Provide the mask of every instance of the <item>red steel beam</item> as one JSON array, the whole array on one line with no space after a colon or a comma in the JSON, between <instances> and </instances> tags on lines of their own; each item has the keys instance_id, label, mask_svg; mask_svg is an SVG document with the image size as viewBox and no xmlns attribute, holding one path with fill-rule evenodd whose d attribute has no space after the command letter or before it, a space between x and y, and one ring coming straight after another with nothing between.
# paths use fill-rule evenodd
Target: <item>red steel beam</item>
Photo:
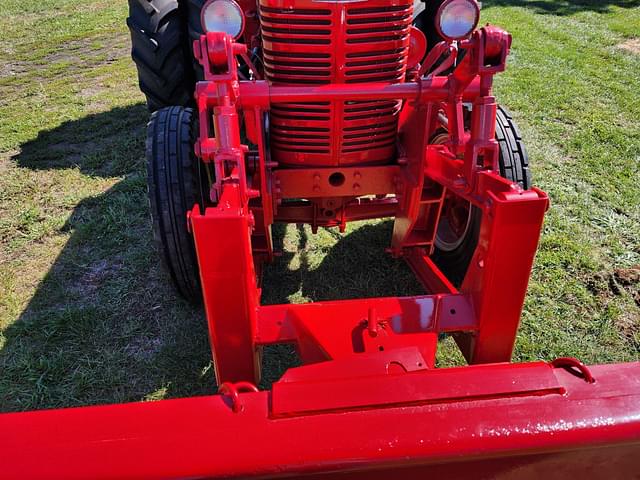
<instances>
[{"instance_id":1,"label":"red steel beam","mask_svg":"<svg viewBox=\"0 0 640 480\"><path fill-rule=\"evenodd\" d=\"M393 197L382 199L358 198L344 206L344 217L346 222L350 222L362 220L392 217L396 214L398 207L397 199ZM318 225L329 224L335 226L339 223L328 218L325 223L314 217L314 205L309 202L303 201L297 201L295 202L287 202L278 207L278 210L275 216L275 221L283 223L307 223L313 225L314 219L316 220Z\"/></svg>"},{"instance_id":2,"label":"red steel beam","mask_svg":"<svg viewBox=\"0 0 640 480\"><path fill-rule=\"evenodd\" d=\"M384 324L389 334L397 334L401 339L408 335L430 332L452 332L475 331L478 327L469 297L459 294L453 294L406 297L390 297L316 302L303 304L283 304L259 306L257 316L256 343L260 345L295 342L301 335L295 326L303 324L305 331L316 334L316 341L326 345L326 343L351 345L353 340L353 331L357 326L367 322L370 312L374 311L378 321ZM407 341L407 346L411 345L411 341ZM350 353L352 348L347 347Z\"/></svg>"},{"instance_id":3,"label":"red steel beam","mask_svg":"<svg viewBox=\"0 0 640 480\"><path fill-rule=\"evenodd\" d=\"M592 367L596 382L592 384L561 368L541 373L529 366L480 366L463 369L476 374L475 386L484 396L472 396L465 402L465 385L448 383L445 372L438 383L461 398L444 398L441 391L436 398L378 408L349 408L337 413L320 413L276 419L271 414L269 392L239 394L243 409L234 414L225 397L214 396L152 402L0 415L0 461L2 478L41 479L110 479L274 477L316 473L326 478L420 478L565 479L569 476L584 479L598 478L635 478L640 471L640 363ZM525 381L521 394L504 393L511 378ZM541 395L527 389L546 384L550 387ZM491 396L491 385L495 386L503 395ZM335 398L347 393L333 389ZM556 381L565 393L554 391ZM524 369L529 377L517 374Z\"/></svg>"},{"instance_id":4,"label":"red steel beam","mask_svg":"<svg viewBox=\"0 0 640 480\"><path fill-rule=\"evenodd\" d=\"M280 190L279 198L286 199L335 197L340 196L358 196L395 193L397 183L400 179L401 169L396 165L387 165L383 166L337 167L278 169L273 172L274 179Z\"/></svg>"},{"instance_id":5,"label":"red steel beam","mask_svg":"<svg viewBox=\"0 0 640 480\"><path fill-rule=\"evenodd\" d=\"M254 107L269 108L272 104L317 101L354 101L400 99L413 100L423 102L436 102L448 100L450 93L449 77L436 77L429 79L422 79L417 81L393 84L386 83L332 84L317 86L302 86L298 85L288 86L269 85L267 81L239 81L239 92L238 101L243 108ZM206 97L214 106L218 101L218 94L213 82L201 82L197 84L196 95ZM466 101L475 99L481 92L480 79L476 77L463 92L463 99Z\"/></svg>"},{"instance_id":6,"label":"red steel beam","mask_svg":"<svg viewBox=\"0 0 640 480\"><path fill-rule=\"evenodd\" d=\"M458 290L437 266L433 261L426 253L423 249L415 248L409 251L404 257L410 267L415 274L417 279L419 280L428 292L434 294L449 293L453 294L458 293Z\"/></svg>"}]
</instances>

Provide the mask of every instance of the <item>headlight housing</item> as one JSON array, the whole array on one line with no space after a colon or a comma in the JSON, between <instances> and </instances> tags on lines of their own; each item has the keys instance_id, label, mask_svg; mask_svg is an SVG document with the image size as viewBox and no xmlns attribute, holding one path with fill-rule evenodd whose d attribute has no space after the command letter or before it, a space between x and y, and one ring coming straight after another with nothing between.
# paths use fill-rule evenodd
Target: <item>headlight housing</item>
<instances>
[{"instance_id":1,"label":"headlight housing","mask_svg":"<svg viewBox=\"0 0 640 480\"><path fill-rule=\"evenodd\" d=\"M203 7L201 11L201 24L205 32L220 32L227 33L235 39L240 37L244 29L245 20L243 11L239 4L233 0L208 0Z\"/></svg>"},{"instance_id":2,"label":"headlight housing","mask_svg":"<svg viewBox=\"0 0 640 480\"><path fill-rule=\"evenodd\" d=\"M440 7L436 16L436 27L441 36L448 40L460 40L469 36L474 30L478 24L480 13L480 9L476 0L446 0Z\"/></svg>"}]
</instances>

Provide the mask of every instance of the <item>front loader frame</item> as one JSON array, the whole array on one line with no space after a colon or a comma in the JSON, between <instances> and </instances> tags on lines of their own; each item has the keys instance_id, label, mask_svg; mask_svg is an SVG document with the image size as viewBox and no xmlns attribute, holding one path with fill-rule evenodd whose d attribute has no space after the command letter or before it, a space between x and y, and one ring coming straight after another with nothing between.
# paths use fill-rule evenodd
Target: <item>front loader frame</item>
<instances>
[{"instance_id":1,"label":"front loader frame","mask_svg":"<svg viewBox=\"0 0 640 480\"><path fill-rule=\"evenodd\" d=\"M417 76L408 83L278 87L261 80L238 81L235 58L246 50L225 35L208 33L194 44L207 79L196 86L201 135L195 147L198 156L215 174L210 207L194 206L186 219L195 239L215 369L221 395L155 402L0 415L0 478L103 479L295 477L308 474L342 479L419 478L635 478L640 471L640 363L589 367L568 357L548 363L509 364L548 198L539 189L525 190L499 176L495 135L496 102L491 93L492 76L503 69L511 38L500 30L487 26L457 46L467 53L450 75ZM422 296L362 299L294 305L260 306L260 270L274 256L270 228L275 221L344 228L347 221L384 217L395 217L390 253L406 260L430 294ZM288 102L401 99L405 102L400 123L397 163L387 166L288 168L277 164L269 158L267 113L271 105ZM430 258L446 191L451 190L483 211L478 245L461 288L456 288ZM258 391L261 346L280 343L294 343L303 366L289 369L270 391ZM452 334L471 367L434 369L439 334ZM429 145L430 134L445 121L451 139L447 145ZM258 148L254 152L241 143L240 111L248 139ZM472 106L470 131L463 124L463 102ZM333 215L323 214L316 203L297 199L318 199Z\"/></svg>"},{"instance_id":2,"label":"front loader frame","mask_svg":"<svg viewBox=\"0 0 640 480\"><path fill-rule=\"evenodd\" d=\"M200 122L200 139L196 150L202 161L214 164L216 205L203 211L196 205L189 216L197 250L217 379L221 382L259 384L260 346L279 343L295 343L303 365L351 357L359 353L390 351L388 361L393 361L396 350L415 349L415 358L401 368L434 368L438 333L453 333L465 357L472 364L510 361L528 281L548 200L541 190L526 190L498 176L495 134L496 101L491 94L492 76L503 69L511 38L499 29L488 27L480 30L462 46L468 54L451 75L419 79L404 84L369 84L313 86L273 86L264 81L239 81L234 58L245 50L223 35L210 33L195 44L196 55L206 71L206 81L198 84L196 92ZM273 257L270 228L274 221L310 223L315 230L319 224L314 204L303 205L293 199L348 197L356 198L342 208L340 215L324 224L341 226L354 219L395 216L390 253L405 258L430 295L410 298L366 299L315 304L260 306L258 280L262 262ZM401 156L396 165L380 166L301 168L281 168L269 160L265 145L264 117L271 105L294 102L326 102L343 100L403 99L405 103L399 136ZM430 258L446 190L451 190L483 211L479 244L461 289L456 289ZM245 158L248 147L241 143L238 109L243 111L248 137L256 140L258 163L254 172L247 172ZM452 139L452 146L430 146L429 137L442 110L446 111ZM461 125L463 102L473 105L470 133ZM357 199L367 195L385 195L381 198ZM332 177L341 179L340 184L330 182Z\"/></svg>"}]
</instances>

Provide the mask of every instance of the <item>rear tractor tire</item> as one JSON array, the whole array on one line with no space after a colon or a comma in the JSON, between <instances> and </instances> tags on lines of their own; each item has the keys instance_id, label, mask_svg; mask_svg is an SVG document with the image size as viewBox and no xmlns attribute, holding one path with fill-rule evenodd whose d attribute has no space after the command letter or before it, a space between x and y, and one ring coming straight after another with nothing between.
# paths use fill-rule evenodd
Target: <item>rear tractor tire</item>
<instances>
[{"instance_id":1,"label":"rear tractor tire","mask_svg":"<svg viewBox=\"0 0 640 480\"><path fill-rule=\"evenodd\" d=\"M177 0L129 0L129 17L126 21L131 33L132 47L131 55L137 67L140 90L145 94L149 111L153 112L166 106L176 105L185 106L193 104L194 80L191 47L191 43L188 36L186 16Z\"/></svg>"},{"instance_id":2,"label":"rear tractor tire","mask_svg":"<svg viewBox=\"0 0 640 480\"><path fill-rule=\"evenodd\" d=\"M180 294L191 303L197 304L201 302L201 286L193 237L187 228L187 213L197 203L202 205L202 183L198 160L194 153L193 147L197 129L192 109L180 107L168 107L157 111L152 115L147 129L146 153L148 180L148 190L155 243L163 258L163 262Z\"/></svg>"},{"instance_id":3,"label":"rear tractor tire","mask_svg":"<svg viewBox=\"0 0 640 480\"><path fill-rule=\"evenodd\" d=\"M447 195L437 230L433 260L455 285L461 285L477 246L480 232L482 213L479 208L471 206L470 203L453 194ZM523 141L517 126L512 117L504 107L498 106L496 121L496 139L499 145L499 157L500 175L510 181L518 183L525 189L530 189L532 185L528 155ZM439 143L437 136L434 143Z\"/></svg>"}]
</instances>

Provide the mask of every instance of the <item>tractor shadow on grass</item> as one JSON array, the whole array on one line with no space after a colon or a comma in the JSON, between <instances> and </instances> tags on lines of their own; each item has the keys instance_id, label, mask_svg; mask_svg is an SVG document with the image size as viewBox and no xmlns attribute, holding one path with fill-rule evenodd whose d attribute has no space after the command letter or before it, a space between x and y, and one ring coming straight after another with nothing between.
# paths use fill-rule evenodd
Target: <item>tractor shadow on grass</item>
<instances>
[{"instance_id":1,"label":"tractor shadow on grass","mask_svg":"<svg viewBox=\"0 0 640 480\"><path fill-rule=\"evenodd\" d=\"M153 245L146 194L146 174L144 164L144 137L148 113L142 103L89 116L40 133L37 138L24 144L13 160L17 165L34 171L34 178L43 178L42 172L50 172L57 178L71 168L82 173L82 182L105 187L102 193L86 197L77 204L58 233L59 242L66 241L56 257L47 273L41 278L32 297L17 320L4 330L4 343L0 349L0 411L9 411L123 402L152 398L164 398L213 393L215 389L203 311L185 303L176 295L160 265ZM52 246L45 239L40 244L27 246L39 254ZM27 258L25 268L34 268Z\"/></svg>"},{"instance_id":2,"label":"tractor shadow on grass","mask_svg":"<svg viewBox=\"0 0 640 480\"><path fill-rule=\"evenodd\" d=\"M17 320L4 330L4 343L0 349L0 412L111 403L210 394L215 391L205 319L201 308L193 307L181 300L173 289L153 246L147 201L144 156L145 125L149 115L141 104L84 117L39 134L37 138L22 145L13 162L38 174L49 172L57 178L68 170L79 170L83 183L92 182L87 191L95 192L104 183L103 192L87 196L77 203L56 236L65 246L56 248L57 255ZM391 221L363 225L342 236L334 230L322 232L326 243L320 248L307 227L274 225L274 240L278 248L297 235L297 243L264 270L263 304L289 303L291 295L313 301L422 293L421 289L404 262L392 259L384 252L391 236ZM297 362L292 346L280 345L267 350L263 361L264 388ZM45 241L27 246L37 253L53 247ZM298 251L296 267L291 262ZM25 268L35 268L26 259Z\"/></svg>"},{"instance_id":3,"label":"tractor shadow on grass","mask_svg":"<svg viewBox=\"0 0 640 480\"><path fill-rule=\"evenodd\" d=\"M309 228L298 225L288 227L297 229L297 260L292 262L296 256L295 252L285 250L283 254L274 264L267 267L263 279L263 304L289 303L290 297L297 294L312 301L320 301L375 297L413 295L425 293L408 266L401 260L393 259L385 250L390 244L393 222L390 220L371 224L362 224L348 234L339 234L336 229L326 230L336 241L319 262L315 261L318 248L313 246L314 240ZM283 250L283 242L285 231L284 225L274 225L274 242L276 249Z\"/></svg>"},{"instance_id":4,"label":"tractor shadow on grass","mask_svg":"<svg viewBox=\"0 0 640 480\"><path fill-rule=\"evenodd\" d=\"M640 0L483 0L483 8L488 8L496 6L505 7L522 7L532 9L535 13L562 16L572 15L584 11L591 11L599 13L606 13L610 11L611 7L632 8L640 6Z\"/></svg>"}]
</instances>

